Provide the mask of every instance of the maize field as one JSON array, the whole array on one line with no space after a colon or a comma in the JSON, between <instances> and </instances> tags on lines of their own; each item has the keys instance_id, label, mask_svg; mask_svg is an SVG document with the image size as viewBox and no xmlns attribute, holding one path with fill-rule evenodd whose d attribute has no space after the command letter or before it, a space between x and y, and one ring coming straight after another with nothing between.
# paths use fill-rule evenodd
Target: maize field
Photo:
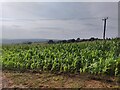
<instances>
[{"instance_id":1,"label":"maize field","mask_svg":"<svg viewBox=\"0 0 120 90\"><path fill-rule=\"evenodd\" d=\"M1 49L2 53L1 57L2 63L2 67L3 69L12 70L33 70L53 72L68 73L82 73L99 74L112 75L116 76L120 75L120 39L114 39L112 40L87 42L69 43L49 44L19 44L3 45Z\"/></svg>"}]
</instances>

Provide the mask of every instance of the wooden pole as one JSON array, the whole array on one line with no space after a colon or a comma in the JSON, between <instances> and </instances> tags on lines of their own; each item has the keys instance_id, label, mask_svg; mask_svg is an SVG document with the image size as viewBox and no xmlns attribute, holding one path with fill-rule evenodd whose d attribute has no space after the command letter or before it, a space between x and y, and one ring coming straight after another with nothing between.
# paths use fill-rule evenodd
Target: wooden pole
<instances>
[{"instance_id":1,"label":"wooden pole","mask_svg":"<svg viewBox=\"0 0 120 90\"><path fill-rule=\"evenodd\" d=\"M101 19L104 21L104 29L103 36L103 40L105 40L106 28L106 22L108 18L109 17Z\"/></svg>"}]
</instances>

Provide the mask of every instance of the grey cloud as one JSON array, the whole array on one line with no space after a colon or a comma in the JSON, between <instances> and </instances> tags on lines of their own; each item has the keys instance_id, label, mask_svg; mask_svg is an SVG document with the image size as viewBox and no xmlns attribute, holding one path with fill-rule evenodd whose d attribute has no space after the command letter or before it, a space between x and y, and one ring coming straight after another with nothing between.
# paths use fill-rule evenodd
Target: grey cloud
<instances>
[{"instance_id":1,"label":"grey cloud","mask_svg":"<svg viewBox=\"0 0 120 90\"><path fill-rule=\"evenodd\" d=\"M35 37L40 38L60 38L58 39L67 38L72 38L77 37L84 38L88 38L92 36L99 37L101 38L103 26L102 17L108 16L109 18L108 23L108 27L107 36L112 37L113 37L116 35L117 29L117 19L117 3L106 3L88 2L80 3L82 2L77 3L73 2L62 2L52 3L54 2L48 3L50 2L44 3L36 3L32 2L26 3L28 2L18 3L14 3L16 2L12 3L4 3L3 6L3 15L2 19L3 23L7 26L11 26L8 28L6 28L2 31L5 33L5 37L9 37L8 38L13 36L13 33L19 33L20 36L24 38L30 37L33 38ZM14 38L19 38L18 36L14 34ZM112 33L113 31L114 28L114 33ZM10 33L9 35L6 33ZM21 34L24 33L23 35Z\"/></svg>"},{"instance_id":2,"label":"grey cloud","mask_svg":"<svg viewBox=\"0 0 120 90\"><path fill-rule=\"evenodd\" d=\"M54 2L38 3L29 3L23 2L25 3L9 3L3 4L3 17L9 17L8 12L6 11L11 10L11 11L14 10L17 12L13 13L10 13L12 18L16 17L17 18L22 18L27 19L25 18L31 19L31 18L35 19L35 18L39 19L40 17L43 18L50 18L48 19L53 18L54 19L65 18L72 18L77 19L82 17L85 18L92 17L96 17L96 15L100 16L101 17L102 15L111 13L111 9L113 8L114 10L114 3L107 3L87 2L88 3L84 2L79 2L81 3L75 2L56 2L52 3ZM8 10L7 9L7 7L11 7ZM112 11L115 12L115 10ZM98 10L99 8L99 12Z\"/></svg>"},{"instance_id":3,"label":"grey cloud","mask_svg":"<svg viewBox=\"0 0 120 90\"><path fill-rule=\"evenodd\" d=\"M22 26L19 25L12 25L12 27L16 27L17 28Z\"/></svg>"}]
</instances>

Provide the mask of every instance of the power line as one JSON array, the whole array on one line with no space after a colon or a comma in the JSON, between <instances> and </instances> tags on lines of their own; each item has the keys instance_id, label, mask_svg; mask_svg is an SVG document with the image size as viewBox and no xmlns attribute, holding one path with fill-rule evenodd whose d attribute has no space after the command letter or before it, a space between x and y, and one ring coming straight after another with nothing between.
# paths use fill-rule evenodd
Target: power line
<instances>
[{"instance_id":1,"label":"power line","mask_svg":"<svg viewBox=\"0 0 120 90\"><path fill-rule=\"evenodd\" d=\"M100 17L86 17L82 18L40 18L36 19L38 18L34 19L19 19L15 18L17 19L13 18L1 18L0 20L5 21L15 21L13 20L22 21L31 21L44 20L94 20L102 18Z\"/></svg>"}]
</instances>

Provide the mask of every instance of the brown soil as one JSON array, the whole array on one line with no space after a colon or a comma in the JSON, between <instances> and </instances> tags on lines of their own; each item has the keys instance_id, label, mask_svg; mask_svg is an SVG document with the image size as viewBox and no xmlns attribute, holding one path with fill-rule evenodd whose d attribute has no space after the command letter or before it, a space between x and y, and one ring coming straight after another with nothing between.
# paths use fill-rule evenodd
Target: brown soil
<instances>
[{"instance_id":1,"label":"brown soil","mask_svg":"<svg viewBox=\"0 0 120 90\"><path fill-rule=\"evenodd\" d=\"M45 73L36 73L26 72L22 73L9 71L10 72L6 71L3 71L2 80L2 88L119 88L120 82L119 84L116 80L118 79L116 77L104 76L99 76L84 74L61 74L57 75L59 74Z\"/></svg>"}]
</instances>

